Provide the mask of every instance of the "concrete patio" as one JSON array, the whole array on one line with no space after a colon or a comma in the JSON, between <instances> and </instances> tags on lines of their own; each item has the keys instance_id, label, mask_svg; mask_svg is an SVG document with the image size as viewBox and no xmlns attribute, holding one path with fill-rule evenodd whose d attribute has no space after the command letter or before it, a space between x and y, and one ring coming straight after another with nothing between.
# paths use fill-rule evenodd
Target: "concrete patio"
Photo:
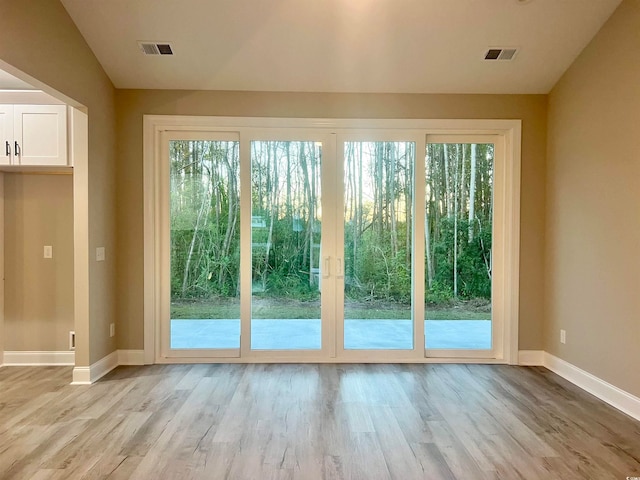
<instances>
[{"instance_id":1,"label":"concrete patio","mask_svg":"<svg viewBox=\"0 0 640 480\"><path fill-rule=\"evenodd\" d=\"M320 349L321 323L319 319L253 319L252 324L251 345L254 350L303 350ZM240 348L240 320L175 319L171 321L171 349L223 349ZM345 349L412 349L413 332L411 320L371 320L345 319ZM491 349L491 320L425 320L425 333L426 349Z\"/></svg>"}]
</instances>

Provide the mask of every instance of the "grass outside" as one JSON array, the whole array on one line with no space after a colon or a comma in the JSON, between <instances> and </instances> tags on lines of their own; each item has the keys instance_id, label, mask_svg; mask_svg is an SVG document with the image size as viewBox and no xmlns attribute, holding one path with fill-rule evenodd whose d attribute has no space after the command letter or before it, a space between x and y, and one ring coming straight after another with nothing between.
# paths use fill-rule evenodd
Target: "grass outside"
<instances>
[{"instance_id":1,"label":"grass outside","mask_svg":"<svg viewBox=\"0 0 640 480\"><path fill-rule=\"evenodd\" d=\"M285 299L258 298L254 297L252 304L252 319L315 319L320 318L320 301L300 301ZM237 299L220 299L202 300L179 300L171 303L171 319L237 319L240 315L240 307ZM431 320L491 320L490 304L486 301L472 300L466 302L460 301L448 303L444 305L425 305L426 319ZM387 320L404 319L411 319L411 310L409 305L385 302L349 302L345 307L345 319L383 319Z\"/></svg>"}]
</instances>

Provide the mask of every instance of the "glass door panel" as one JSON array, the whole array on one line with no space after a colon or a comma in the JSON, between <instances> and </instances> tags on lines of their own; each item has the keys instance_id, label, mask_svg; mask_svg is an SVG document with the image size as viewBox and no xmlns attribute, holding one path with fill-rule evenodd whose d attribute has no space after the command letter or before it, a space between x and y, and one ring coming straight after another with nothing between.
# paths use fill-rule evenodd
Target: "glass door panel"
<instances>
[{"instance_id":1,"label":"glass door panel","mask_svg":"<svg viewBox=\"0 0 640 480\"><path fill-rule=\"evenodd\" d=\"M319 350L322 346L321 297L323 274L321 270L321 223L322 213L321 190L321 171L322 143L311 141L268 141L251 141L251 250L252 254L251 350Z\"/></svg>"},{"instance_id":2,"label":"glass door panel","mask_svg":"<svg viewBox=\"0 0 640 480\"><path fill-rule=\"evenodd\" d=\"M429 350L489 350L493 349L492 294L492 258L494 203L494 143L427 143L425 174L426 182L425 207L425 348Z\"/></svg>"},{"instance_id":3,"label":"glass door panel","mask_svg":"<svg viewBox=\"0 0 640 480\"><path fill-rule=\"evenodd\" d=\"M240 198L239 193L239 142L226 140L168 140L169 166L170 293L169 348L175 350L240 349L239 251Z\"/></svg>"},{"instance_id":4,"label":"glass door panel","mask_svg":"<svg viewBox=\"0 0 640 480\"><path fill-rule=\"evenodd\" d=\"M346 141L343 146L344 176L344 350L412 350L414 346L414 331L412 317L412 233L413 171L415 159L415 143L400 141Z\"/></svg>"}]
</instances>

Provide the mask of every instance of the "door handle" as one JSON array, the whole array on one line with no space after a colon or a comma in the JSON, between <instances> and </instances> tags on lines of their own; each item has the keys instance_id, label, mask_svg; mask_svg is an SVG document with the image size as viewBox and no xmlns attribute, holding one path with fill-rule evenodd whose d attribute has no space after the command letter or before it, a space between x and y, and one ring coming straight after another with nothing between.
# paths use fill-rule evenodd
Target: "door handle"
<instances>
[{"instance_id":1,"label":"door handle","mask_svg":"<svg viewBox=\"0 0 640 480\"><path fill-rule=\"evenodd\" d=\"M6 156L10 156L11 154L11 147L9 142L7 140L6 143Z\"/></svg>"},{"instance_id":2,"label":"door handle","mask_svg":"<svg viewBox=\"0 0 640 480\"><path fill-rule=\"evenodd\" d=\"M17 141L15 141L15 145L14 152L15 150L15 155L19 156L21 154L20 147Z\"/></svg>"},{"instance_id":3,"label":"door handle","mask_svg":"<svg viewBox=\"0 0 640 480\"><path fill-rule=\"evenodd\" d=\"M344 278L344 270L343 259L337 256L336 261L337 266L336 277L339 278Z\"/></svg>"},{"instance_id":4,"label":"door handle","mask_svg":"<svg viewBox=\"0 0 640 480\"><path fill-rule=\"evenodd\" d=\"M323 266L322 277L325 278L329 278L330 274L330 257L326 256L323 260L324 265Z\"/></svg>"}]
</instances>

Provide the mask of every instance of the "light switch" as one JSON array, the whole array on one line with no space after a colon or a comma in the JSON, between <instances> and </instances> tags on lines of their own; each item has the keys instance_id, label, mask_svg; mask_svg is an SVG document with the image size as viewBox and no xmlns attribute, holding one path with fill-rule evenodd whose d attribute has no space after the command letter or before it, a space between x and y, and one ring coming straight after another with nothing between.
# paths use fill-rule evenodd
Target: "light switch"
<instances>
[{"instance_id":1,"label":"light switch","mask_svg":"<svg viewBox=\"0 0 640 480\"><path fill-rule=\"evenodd\" d=\"M51 259L53 255L52 252L52 246L44 246L44 258L49 259Z\"/></svg>"},{"instance_id":2,"label":"light switch","mask_svg":"<svg viewBox=\"0 0 640 480\"><path fill-rule=\"evenodd\" d=\"M96 250L96 261L105 261L105 247L97 247Z\"/></svg>"}]
</instances>

